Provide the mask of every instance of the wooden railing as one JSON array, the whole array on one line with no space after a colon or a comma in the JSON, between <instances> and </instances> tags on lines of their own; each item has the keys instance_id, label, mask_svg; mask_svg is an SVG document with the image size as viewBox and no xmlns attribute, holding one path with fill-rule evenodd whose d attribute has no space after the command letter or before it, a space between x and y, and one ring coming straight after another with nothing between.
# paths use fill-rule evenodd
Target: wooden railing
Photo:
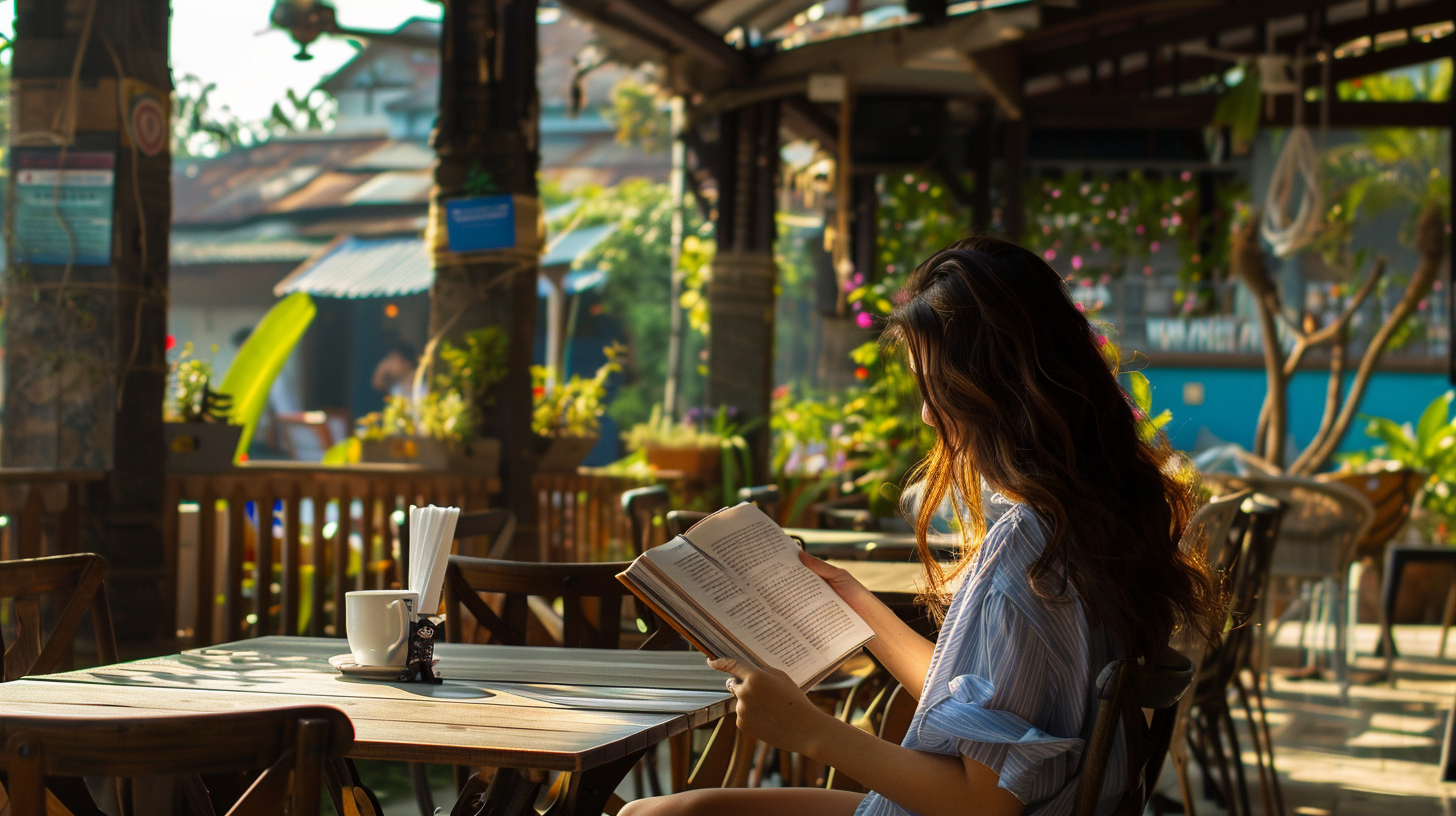
<instances>
[{"instance_id":1,"label":"wooden railing","mask_svg":"<svg viewBox=\"0 0 1456 816\"><path fill-rule=\"evenodd\" d=\"M61 471L14 468L0 468L0 514L4 519L4 526L0 530L0 561L79 552L87 486L105 480L105 473L100 471Z\"/></svg>"},{"instance_id":2,"label":"wooden railing","mask_svg":"<svg viewBox=\"0 0 1456 816\"><path fill-rule=\"evenodd\" d=\"M675 471L658 471L648 478L609 474L600 469L582 468L570 473L536 473L532 479L537 502L538 559L544 562L591 562L633 558L630 522L621 506L621 495L628 490L653 484L665 484L671 493L675 509L714 510L722 505L715 486Z\"/></svg>"},{"instance_id":3,"label":"wooden railing","mask_svg":"<svg viewBox=\"0 0 1456 816\"><path fill-rule=\"evenodd\" d=\"M411 504L455 505L467 510L485 509L499 488L497 480L449 472L432 472L401 465L359 465L340 467L271 462L244 466L219 474L169 474L164 522L169 584L178 590L168 601L169 630L200 645L274 633L344 637L343 594L354 589L385 588L398 581L398 520Z\"/></svg>"}]
</instances>

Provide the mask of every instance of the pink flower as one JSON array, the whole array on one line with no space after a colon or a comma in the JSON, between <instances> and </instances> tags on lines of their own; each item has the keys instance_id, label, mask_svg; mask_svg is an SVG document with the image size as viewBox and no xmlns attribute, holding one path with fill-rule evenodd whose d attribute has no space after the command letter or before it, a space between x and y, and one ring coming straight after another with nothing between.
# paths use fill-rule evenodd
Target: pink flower
<instances>
[{"instance_id":1,"label":"pink flower","mask_svg":"<svg viewBox=\"0 0 1456 816\"><path fill-rule=\"evenodd\" d=\"M854 285L858 286L863 285L864 281L864 275L861 273L856 273L852 279Z\"/></svg>"},{"instance_id":2,"label":"pink flower","mask_svg":"<svg viewBox=\"0 0 1456 816\"><path fill-rule=\"evenodd\" d=\"M872 327L874 322L872 315L867 312L861 312L855 317L857 326L862 329L868 329Z\"/></svg>"},{"instance_id":3,"label":"pink flower","mask_svg":"<svg viewBox=\"0 0 1456 816\"><path fill-rule=\"evenodd\" d=\"M1061 197L1062 193L1060 189L1053 189L1050 196L1054 199L1058 199Z\"/></svg>"},{"instance_id":4,"label":"pink flower","mask_svg":"<svg viewBox=\"0 0 1456 816\"><path fill-rule=\"evenodd\" d=\"M1075 305L1076 309L1080 312L1085 312L1086 308L1084 304L1078 301Z\"/></svg>"},{"instance_id":5,"label":"pink flower","mask_svg":"<svg viewBox=\"0 0 1456 816\"><path fill-rule=\"evenodd\" d=\"M1104 273L1099 280L1101 284L1105 285L1110 283L1112 279L1110 274Z\"/></svg>"},{"instance_id":6,"label":"pink flower","mask_svg":"<svg viewBox=\"0 0 1456 816\"><path fill-rule=\"evenodd\" d=\"M1135 228L1135 233L1138 235L1143 235L1145 231L1144 225L1138 224Z\"/></svg>"},{"instance_id":7,"label":"pink flower","mask_svg":"<svg viewBox=\"0 0 1456 816\"><path fill-rule=\"evenodd\" d=\"M1149 250L1154 253L1158 252L1160 249L1160 242L1156 241L1152 241L1149 245Z\"/></svg>"},{"instance_id":8,"label":"pink flower","mask_svg":"<svg viewBox=\"0 0 1456 816\"><path fill-rule=\"evenodd\" d=\"M1093 241L1091 245L1092 251L1097 252L1101 250L1101 246L1100 242Z\"/></svg>"},{"instance_id":9,"label":"pink flower","mask_svg":"<svg viewBox=\"0 0 1456 816\"><path fill-rule=\"evenodd\" d=\"M1083 265L1083 261L1080 255L1074 255L1071 259L1071 265L1074 270L1080 270Z\"/></svg>"},{"instance_id":10,"label":"pink flower","mask_svg":"<svg viewBox=\"0 0 1456 816\"><path fill-rule=\"evenodd\" d=\"M1184 171L1180 176L1180 180L1184 182L1190 181L1192 176L1191 171Z\"/></svg>"},{"instance_id":11,"label":"pink flower","mask_svg":"<svg viewBox=\"0 0 1456 816\"><path fill-rule=\"evenodd\" d=\"M1107 346L1109 342L1108 338L1103 335L1099 334L1095 336L1095 342L1099 349Z\"/></svg>"},{"instance_id":12,"label":"pink flower","mask_svg":"<svg viewBox=\"0 0 1456 816\"><path fill-rule=\"evenodd\" d=\"M1044 258L1048 261L1056 260L1057 252L1053 249L1047 249L1044 253Z\"/></svg>"}]
</instances>

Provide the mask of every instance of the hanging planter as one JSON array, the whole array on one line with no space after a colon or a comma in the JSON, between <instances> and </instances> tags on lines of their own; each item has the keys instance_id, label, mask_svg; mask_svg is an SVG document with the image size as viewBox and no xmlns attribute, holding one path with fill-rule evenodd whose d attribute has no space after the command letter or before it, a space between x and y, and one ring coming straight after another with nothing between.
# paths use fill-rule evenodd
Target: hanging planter
<instances>
[{"instance_id":1,"label":"hanging planter","mask_svg":"<svg viewBox=\"0 0 1456 816\"><path fill-rule=\"evenodd\" d=\"M681 447L649 442L643 445L647 464L657 470L679 471L691 478L706 479L714 478L721 474L722 460L721 446L706 447L702 446Z\"/></svg>"}]
</instances>

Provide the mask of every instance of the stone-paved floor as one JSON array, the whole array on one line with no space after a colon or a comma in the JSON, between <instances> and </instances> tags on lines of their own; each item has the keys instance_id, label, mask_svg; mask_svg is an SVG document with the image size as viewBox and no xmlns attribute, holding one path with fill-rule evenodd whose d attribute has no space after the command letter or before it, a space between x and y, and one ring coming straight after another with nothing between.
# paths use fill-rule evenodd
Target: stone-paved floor
<instances>
[{"instance_id":1,"label":"stone-paved floor","mask_svg":"<svg viewBox=\"0 0 1456 816\"><path fill-rule=\"evenodd\" d=\"M1288 815L1303 816L1451 816L1456 786L1440 782L1438 769L1446 725L1456 694L1456 631L1449 636L1448 660L1436 660L1440 628L1435 626L1396 627L1395 640L1402 657L1395 662L1395 681L1351 686L1344 701L1336 683L1319 680L1288 680L1277 673L1267 700L1276 749L1275 758ZM1377 632L1374 625L1361 625L1355 633L1356 673L1379 671L1384 662L1371 656ZM1291 663L1298 629L1287 625L1281 632L1274 663ZM1245 761L1255 813L1262 811L1252 752L1244 742ZM1194 803L1198 814L1223 812L1206 799ZM1163 789L1176 796L1171 774L1165 773ZM1246 738L1239 717L1241 740Z\"/></svg>"}]
</instances>

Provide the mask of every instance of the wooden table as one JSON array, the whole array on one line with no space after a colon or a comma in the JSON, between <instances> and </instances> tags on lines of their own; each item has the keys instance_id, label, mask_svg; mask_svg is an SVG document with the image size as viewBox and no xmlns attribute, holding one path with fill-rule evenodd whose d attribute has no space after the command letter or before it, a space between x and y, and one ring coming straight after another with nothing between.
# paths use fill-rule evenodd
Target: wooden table
<instances>
[{"instance_id":1,"label":"wooden table","mask_svg":"<svg viewBox=\"0 0 1456 816\"><path fill-rule=\"evenodd\" d=\"M526 812L547 770L573 772L569 790L551 813L600 815L612 791L646 750L667 737L716 720L732 707L721 674L708 668L698 652L653 652L450 644L437 645L442 686L345 679L327 663L329 657L349 651L345 640L267 636L163 657L0 684L0 714L93 714L121 707L167 713L226 711L294 705L330 705L345 711L357 732L351 757L504 768L491 784L490 799L504 813Z\"/></svg>"},{"instance_id":2,"label":"wooden table","mask_svg":"<svg viewBox=\"0 0 1456 816\"><path fill-rule=\"evenodd\" d=\"M894 562L830 559L826 562L847 570L862 584L881 598L918 595L926 583L926 569L920 562Z\"/></svg>"}]
</instances>

